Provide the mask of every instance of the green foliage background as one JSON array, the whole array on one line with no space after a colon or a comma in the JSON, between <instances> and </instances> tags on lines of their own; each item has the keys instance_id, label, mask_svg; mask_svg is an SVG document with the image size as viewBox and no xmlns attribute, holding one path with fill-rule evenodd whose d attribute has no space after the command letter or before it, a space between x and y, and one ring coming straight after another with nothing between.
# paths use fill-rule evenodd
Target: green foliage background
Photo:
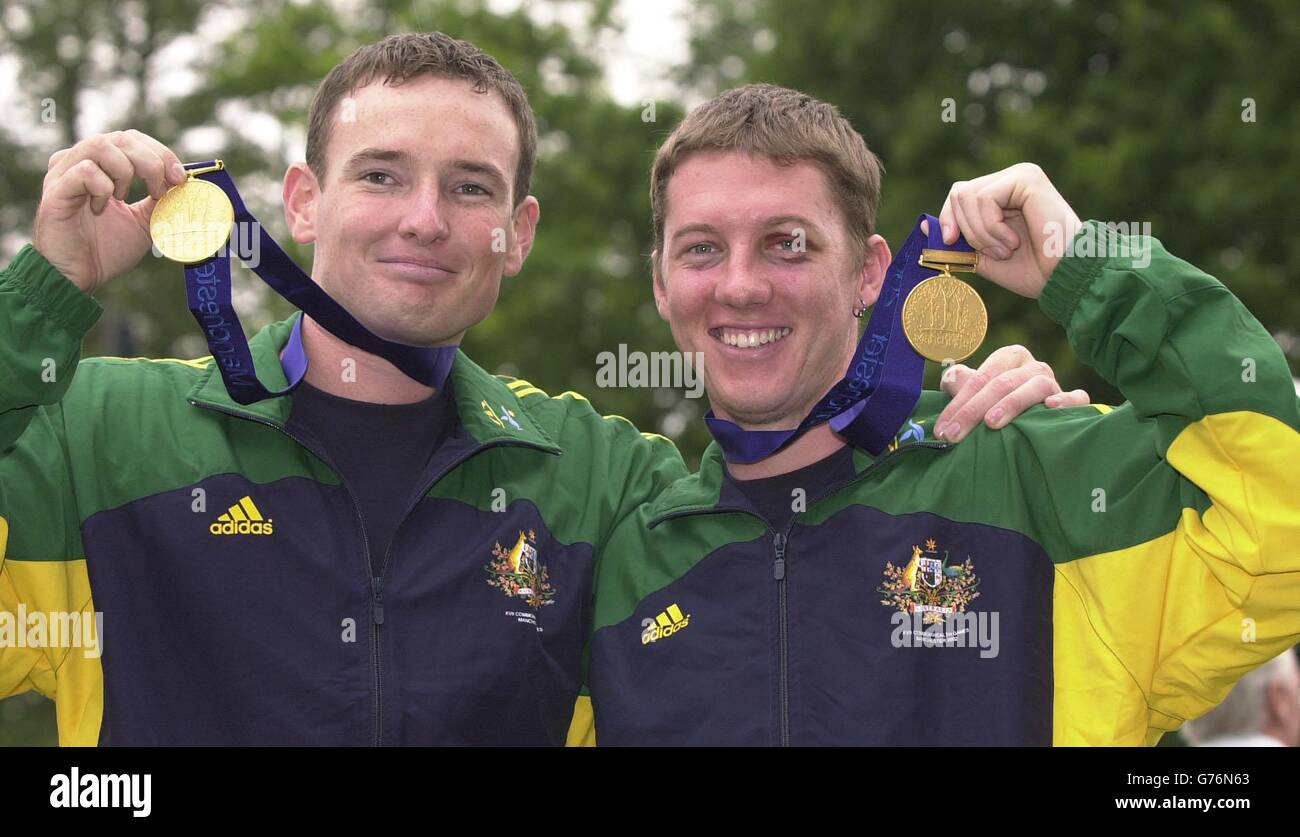
<instances>
[{"instance_id":1,"label":"green foliage background","mask_svg":"<svg viewBox=\"0 0 1300 837\"><path fill-rule=\"evenodd\" d=\"M501 60L525 85L538 116L543 143L533 189L544 209L537 245L521 276L506 281L496 312L468 336L465 349L487 368L525 377L553 394L572 388L648 430L668 431L694 461L707 441L698 418L705 405L676 393L595 388L596 356L621 344L649 352L673 347L649 296L647 171L656 147L690 104L734 84L762 80L799 88L837 104L886 163L880 232L898 243L919 211L938 211L950 184L1027 159L1041 164L1083 218L1145 223L1171 250L1224 280L1274 334L1300 369L1300 296L1290 286L1300 268L1300 239L1289 230L1300 173L1300 8L1284 0L1175 3L933 0L929 3L771 0L699 0L689 6L691 58L671 73L680 95L656 101L651 122L643 102L629 107L613 101L602 78L608 38L621 24L613 0L573 0L587 23L572 27L549 22L555 3L529 2L503 15L471 2L392 0L368 3L160 0L14 0L0 5L0 54L16 58L15 113L0 126L0 245L6 260L28 239L48 155L77 141L87 98L105 97L113 129L138 128L198 160L195 128L210 128L253 210L305 267L311 256L285 234L278 189L292 146L248 127L251 111L302 131L315 83L354 47L399 30L438 29L475 42ZM87 354L194 356L206 353L186 309L180 270L148 260L100 294L107 313L87 340ZM987 288L991 332L978 361L996 346L1021 342L1054 366L1063 385L1085 387L1101 402L1120 396L1075 360L1059 332L1028 301ZM0 744L53 743L52 706L37 697L0 700ZM238 299L250 331L291 311L247 273ZM160 86L185 50L202 50L194 93L168 97ZM219 20L246 14L247 23L218 38ZM53 122L40 121L47 99L56 105Z\"/></svg>"}]
</instances>

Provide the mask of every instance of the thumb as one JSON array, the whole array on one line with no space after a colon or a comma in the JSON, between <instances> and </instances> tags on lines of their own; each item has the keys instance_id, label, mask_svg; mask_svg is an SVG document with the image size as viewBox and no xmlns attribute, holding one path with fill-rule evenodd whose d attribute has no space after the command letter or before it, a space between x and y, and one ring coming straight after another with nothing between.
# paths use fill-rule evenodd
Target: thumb
<instances>
[{"instance_id":1,"label":"thumb","mask_svg":"<svg viewBox=\"0 0 1300 837\"><path fill-rule=\"evenodd\" d=\"M950 365L942 374L940 381L942 391L952 397L957 395L973 373L972 369L964 364L958 363Z\"/></svg>"},{"instance_id":2,"label":"thumb","mask_svg":"<svg viewBox=\"0 0 1300 837\"><path fill-rule=\"evenodd\" d=\"M157 198L147 195L143 199L127 206L128 209L134 217L143 232L148 235L152 214L158 202Z\"/></svg>"}]
</instances>

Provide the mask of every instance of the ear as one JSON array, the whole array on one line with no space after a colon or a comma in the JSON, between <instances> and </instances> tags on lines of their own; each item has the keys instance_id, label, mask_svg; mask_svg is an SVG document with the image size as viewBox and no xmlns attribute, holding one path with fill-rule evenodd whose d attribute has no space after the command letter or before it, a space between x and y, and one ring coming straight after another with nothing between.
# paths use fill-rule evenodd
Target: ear
<instances>
[{"instance_id":1,"label":"ear","mask_svg":"<svg viewBox=\"0 0 1300 837\"><path fill-rule=\"evenodd\" d=\"M1281 723L1286 723L1292 710L1292 698L1287 689L1279 681L1275 680L1268 683L1266 687L1266 695L1265 699L1270 721L1275 721Z\"/></svg>"},{"instance_id":2,"label":"ear","mask_svg":"<svg viewBox=\"0 0 1300 837\"><path fill-rule=\"evenodd\" d=\"M652 287L656 305L659 315L665 322L670 321L667 312L668 308L666 287L660 266L659 251L655 250L651 255L652 277Z\"/></svg>"},{"instance_id":3,"label":"ear","mask_svg":"<svg viewBox=\"0 0 1300 837\"><path fill-rule=\"evenodd\" d=\"M857 293L867 306L873 305L880 293L892 257L889 246L883 237L877 234L870 237L867 244L867 250L858 283Z\"/></svg>"},{"instance_id":4,"label":"ear","mask_svg":"<svg viewBox=\"0 0 1300 837\"><path fill-rule=\"evenodd\" d=\"M316 202L321 190L315 174L306 163L300 162L290 166L285 175L283 186L283 199L286 220L292 239L299 244L307 244L316 241L315 220Z\"/></svg>"},{"instance_id":5,"label":"ear","mask_svg":"<svg viewBox=\"0 0 1300 837\"><path fill-rule=\"evenodd\" d=\"M512 241L503 270L504 276L514 276L519 273L534 243L536 227L539 221L540 213L539 203L534 196L528 195L514 210L512 219L513 235Z\"/></svg>"}]
</instances>

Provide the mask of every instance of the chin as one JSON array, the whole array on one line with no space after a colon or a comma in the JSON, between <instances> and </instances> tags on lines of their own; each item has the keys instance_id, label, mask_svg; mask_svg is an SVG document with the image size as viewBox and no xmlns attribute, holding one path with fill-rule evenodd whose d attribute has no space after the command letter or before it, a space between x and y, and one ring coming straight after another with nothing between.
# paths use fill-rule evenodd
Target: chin
<instances>
[{"instance_id":1,"label":"chin","mask_svg":"<svg viewBox=\"0 0 1300 837\"><path fill-rule=\"evenodd\" d=\"M738 424L756 426L776 425L781 427L797 425L803 418L802 414L796 417L790 417L777 398L759 400L751 399L740 401L715 401L715 412L720 411L729 416L731 421Z\"/></svg>"},{"instance_id":2,"label":"chin","mask_svg":"<svg viewBox=\"0 0 1300 837\"><path fill-rule=\"evenodd\" d=\"M412 318L409 311L393 312L391 316L385 316L385 312L376 312L365 319L357 318L367 329L377 336L389 341L412 346L427 347L432 346L460 333L462 329L455 329L453 325L440 322L428 322Z\"/></svg>"},{"instance_id":3,"label":"chin","mask_svg":"<svg viewBox=\"0 0 1300 837\"><path fill-rule=\"evenodd\" d=\"M444 292L408 283L378 282L365 289L349 286L342 289L327 289L336 300L373 334L389 341L411 346L432 347L457 337L487 317L495 301L495 295L488 299Z\"/></svg>"},{"instance_id":4,"label":"chin","mask_svg":"<svg viewBox=\"0 0 1300 837\"><path fill-rule=\"evenodd\" d=\"M392 328L380 336L391 341L413 346L426 347L432 347L445 342L461 333L465 329L458 329L451 326L414 324L408 324L404 326Z\"/></svg>"}]
</instances>

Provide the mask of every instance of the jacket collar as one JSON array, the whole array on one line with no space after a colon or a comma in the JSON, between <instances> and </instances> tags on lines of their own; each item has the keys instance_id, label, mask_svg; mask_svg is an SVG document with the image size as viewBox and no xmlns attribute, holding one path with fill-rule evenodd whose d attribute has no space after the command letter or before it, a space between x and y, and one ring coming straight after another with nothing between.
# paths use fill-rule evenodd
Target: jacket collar
<instances>
[{"instance_id":1,"label":"jacket collar","mask_svg":"<svg viewBox=\"0 0 1300 837\"><path fill-rule=\"evenodd\" d=\"M494 443L499 440L511 440L558 453L563 452L554 440L533 418L505 382L482 369L463 352L458 351L449 377L462 427L480 444ZM283 430L288 419L292 403L291 393L247 405L240 404L231 399L215 362L210 363L187 397L193 404L239 417L271 424ZM300 341L300 331L293 329L300 312L290 318L270 324L249 339L249 345L258 379L270 390L280 390L288 386L288 379L280 360L280 353L291 340Z\"/></svg>"},{"instance_id":2,"label":"jacket collar","mask_svg":"<svg viewBox=\"0 0 1300 837\"><path fill-rule=\"evenodd\" d=\"M709 444L702 457L698 471L676 481L650 502L647 526L653 528L665 519L688 514L742 510L759 515L757 508L728 480L721 446L715 441ZM876 456L861 448L855 449L853 458L856 473L860 476L879 462L892 457L901 449L915 445L946 450L952 445L935 440L932 433L933 421L950 398L941 392L925 391L922 395L911 416L899 430L890 446ZM808 497L810 504L818 498Z\"/></svg>"}]
</instances>

